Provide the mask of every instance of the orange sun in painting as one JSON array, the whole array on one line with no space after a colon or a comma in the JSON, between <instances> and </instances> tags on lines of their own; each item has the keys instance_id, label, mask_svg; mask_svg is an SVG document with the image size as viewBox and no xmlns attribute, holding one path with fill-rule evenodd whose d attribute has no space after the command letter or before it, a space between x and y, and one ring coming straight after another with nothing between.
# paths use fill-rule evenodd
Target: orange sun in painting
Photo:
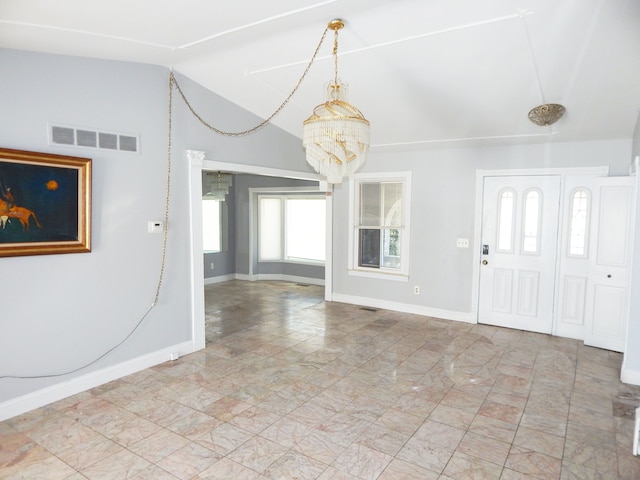
<instances>
[{"instance_id":1,"label":"orange sun in painting","mask_svg":"<svg viewBox=\"0 0 640 480\"><path fill-rule=\"evenodd\" d=\"M54 180L49 180L46 184L46 188L51 191L53 191L57 190L58 187L58 183Z\"/></svg>"}]
</instances>

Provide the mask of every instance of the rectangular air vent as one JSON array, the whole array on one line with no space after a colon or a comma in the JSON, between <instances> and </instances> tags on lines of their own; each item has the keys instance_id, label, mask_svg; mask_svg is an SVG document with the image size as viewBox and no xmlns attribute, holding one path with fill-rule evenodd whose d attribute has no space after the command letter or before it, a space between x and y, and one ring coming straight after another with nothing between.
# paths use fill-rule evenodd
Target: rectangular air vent
<instances>
[{"instance_id":1,"label":"rectangular air vent","mask_svg":"<svg viewBox=\"0 0 640 480\"><path fill-rule=\"evenodd\" d=\"M49 124L49 141L50 145L58 145L84 147L111 150L116 150L135 153L139 152L139 136L126 133L108 132L90 128Z\"/></svg>"}]
</instances>

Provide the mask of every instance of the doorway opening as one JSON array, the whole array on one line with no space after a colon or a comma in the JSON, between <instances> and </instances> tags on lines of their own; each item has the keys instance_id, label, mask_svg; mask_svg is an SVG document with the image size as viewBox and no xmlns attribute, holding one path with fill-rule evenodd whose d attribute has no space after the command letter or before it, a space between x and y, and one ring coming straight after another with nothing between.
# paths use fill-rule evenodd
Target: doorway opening
<instances>
[{"instance_id":1,"label":"doorway opening","mask_svg":"<svg viewBox=\"0 0 640 480\"><path fill-rule=\"evenodd\" d=\"M191 245L190 259L191 265L191 305L193 341L193 351L204 348L206 342L205 321L205 284L202 213L202 177L203 171L222 171L228 173L311 181L317 185L316 192L330 192L331 187L318 176L314 174L248 165L212 161L204 159L204 152L188 151L187 154L190 161L189 183L190 201L190 223ZM331 282L331 265L332 253L330 240L332 236L332 218L331 214L332 208L331 195L326 195L326 257L324 273L324 299L330 300L332 287ZM243 279L242 275L236 277Z\"/></svg>"}]
</instances>

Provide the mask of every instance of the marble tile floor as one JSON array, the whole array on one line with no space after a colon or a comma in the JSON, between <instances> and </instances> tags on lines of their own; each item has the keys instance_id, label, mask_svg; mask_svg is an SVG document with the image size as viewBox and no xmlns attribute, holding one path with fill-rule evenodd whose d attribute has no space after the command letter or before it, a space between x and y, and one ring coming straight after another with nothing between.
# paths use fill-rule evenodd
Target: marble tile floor
<instances>
[{"instance_id":1,"label":"marble tile floor","mask_svg":"<svg viewBox=\"0 0 640 480\"><path fill-rule=\"evenodd\" d=\"M84 480L211 480L215 479L270 480L397 480L540 479L585 480L640 479L640 458L631 455L634 408L640 405L640 388L619 383L621 354L588 347L578 341L495 327L469 324L323 301L323 288L282 282L230 282L206 286L206 349L110 383L0 423L0 479Z\"/></svg>"}]
</instances>

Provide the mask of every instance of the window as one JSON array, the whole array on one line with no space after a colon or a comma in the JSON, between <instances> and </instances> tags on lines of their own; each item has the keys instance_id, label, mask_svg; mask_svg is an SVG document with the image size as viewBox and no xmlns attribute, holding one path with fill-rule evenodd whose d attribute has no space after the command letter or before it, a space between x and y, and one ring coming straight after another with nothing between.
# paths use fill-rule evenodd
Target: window
<instances>
[{"instance_id":1,"label":"window","mask_svg":"<svg viewBox=\"0 0 640 480\"><path fill-rule=\"evenodd\" d=\"M321 263L325 262L326 246L326 201L324 196L266 195L260 195L258 203L259 230L258 239L259 261L282 261L304 263Z\"/></svg>"},{"instance_id":2,"label":"window","mask_svg":"<svg viewBox=\"0 0 640 480\"><path fill-rule=\"evenodd\" d=\"M408 225L409 213L409 195L410 173L377 175L358 175L352 180L353 228L351 264L352 272L369 272L373 274L385 274L408 275L409 231Z\"/></svg>"},{"instance_id":3,"label":"window","mask_svg":"<svg viewBox=\"0 0 640 480\"><path fill-rule=\"evenodd\" d=\"M211 253L221 252L221 208L220 201L211 199L203 199L202 204L203 247L204 252Z\"/></svg>"},{"instance_id":4,"label":"window","mask_svg":"<svg viewBox=\"0 0 640 480\"><path fill-rule=\"evenodd\" d=\"M285 238L285 259L324 262L326 251L326 199L322 198L285 198L286 219Z\"/></svg>"},{"instance_id":5,"label":"window","mask_svg":"<svg viewBox=\"0 0 640 480\"><path fill-rule=\"evenodd\" d=\"M570 207L569 244L568 252L569 256L585 257L587 253L588 233L589 192L584 189L577 189L571 195Z\"/></svg>"},{"instance_id":6,"label":"window","mask_svg":"<svg viewBox=\"0 0 640 480\"><path fill-rule=\"evenodd\" d=\"M498 228L497 251L504 252L513 252L513 247L514 215L515 213L515 194L513 190L509 189L505 189L499 194L498 203Z\"/></svg>"},{"instance_id":7,"label":"window","mask_svg":"<svg viewBox=\"0 0 640 480\"><path fill-rule=\"evenodd\" d=\"M537 190L529 190L524 197L524 203L522 241L522 253L529 254L537 254L539 249L539 237L538 233L540 229L541 215L541 193Z\"/></svg>"}]
</instances>

